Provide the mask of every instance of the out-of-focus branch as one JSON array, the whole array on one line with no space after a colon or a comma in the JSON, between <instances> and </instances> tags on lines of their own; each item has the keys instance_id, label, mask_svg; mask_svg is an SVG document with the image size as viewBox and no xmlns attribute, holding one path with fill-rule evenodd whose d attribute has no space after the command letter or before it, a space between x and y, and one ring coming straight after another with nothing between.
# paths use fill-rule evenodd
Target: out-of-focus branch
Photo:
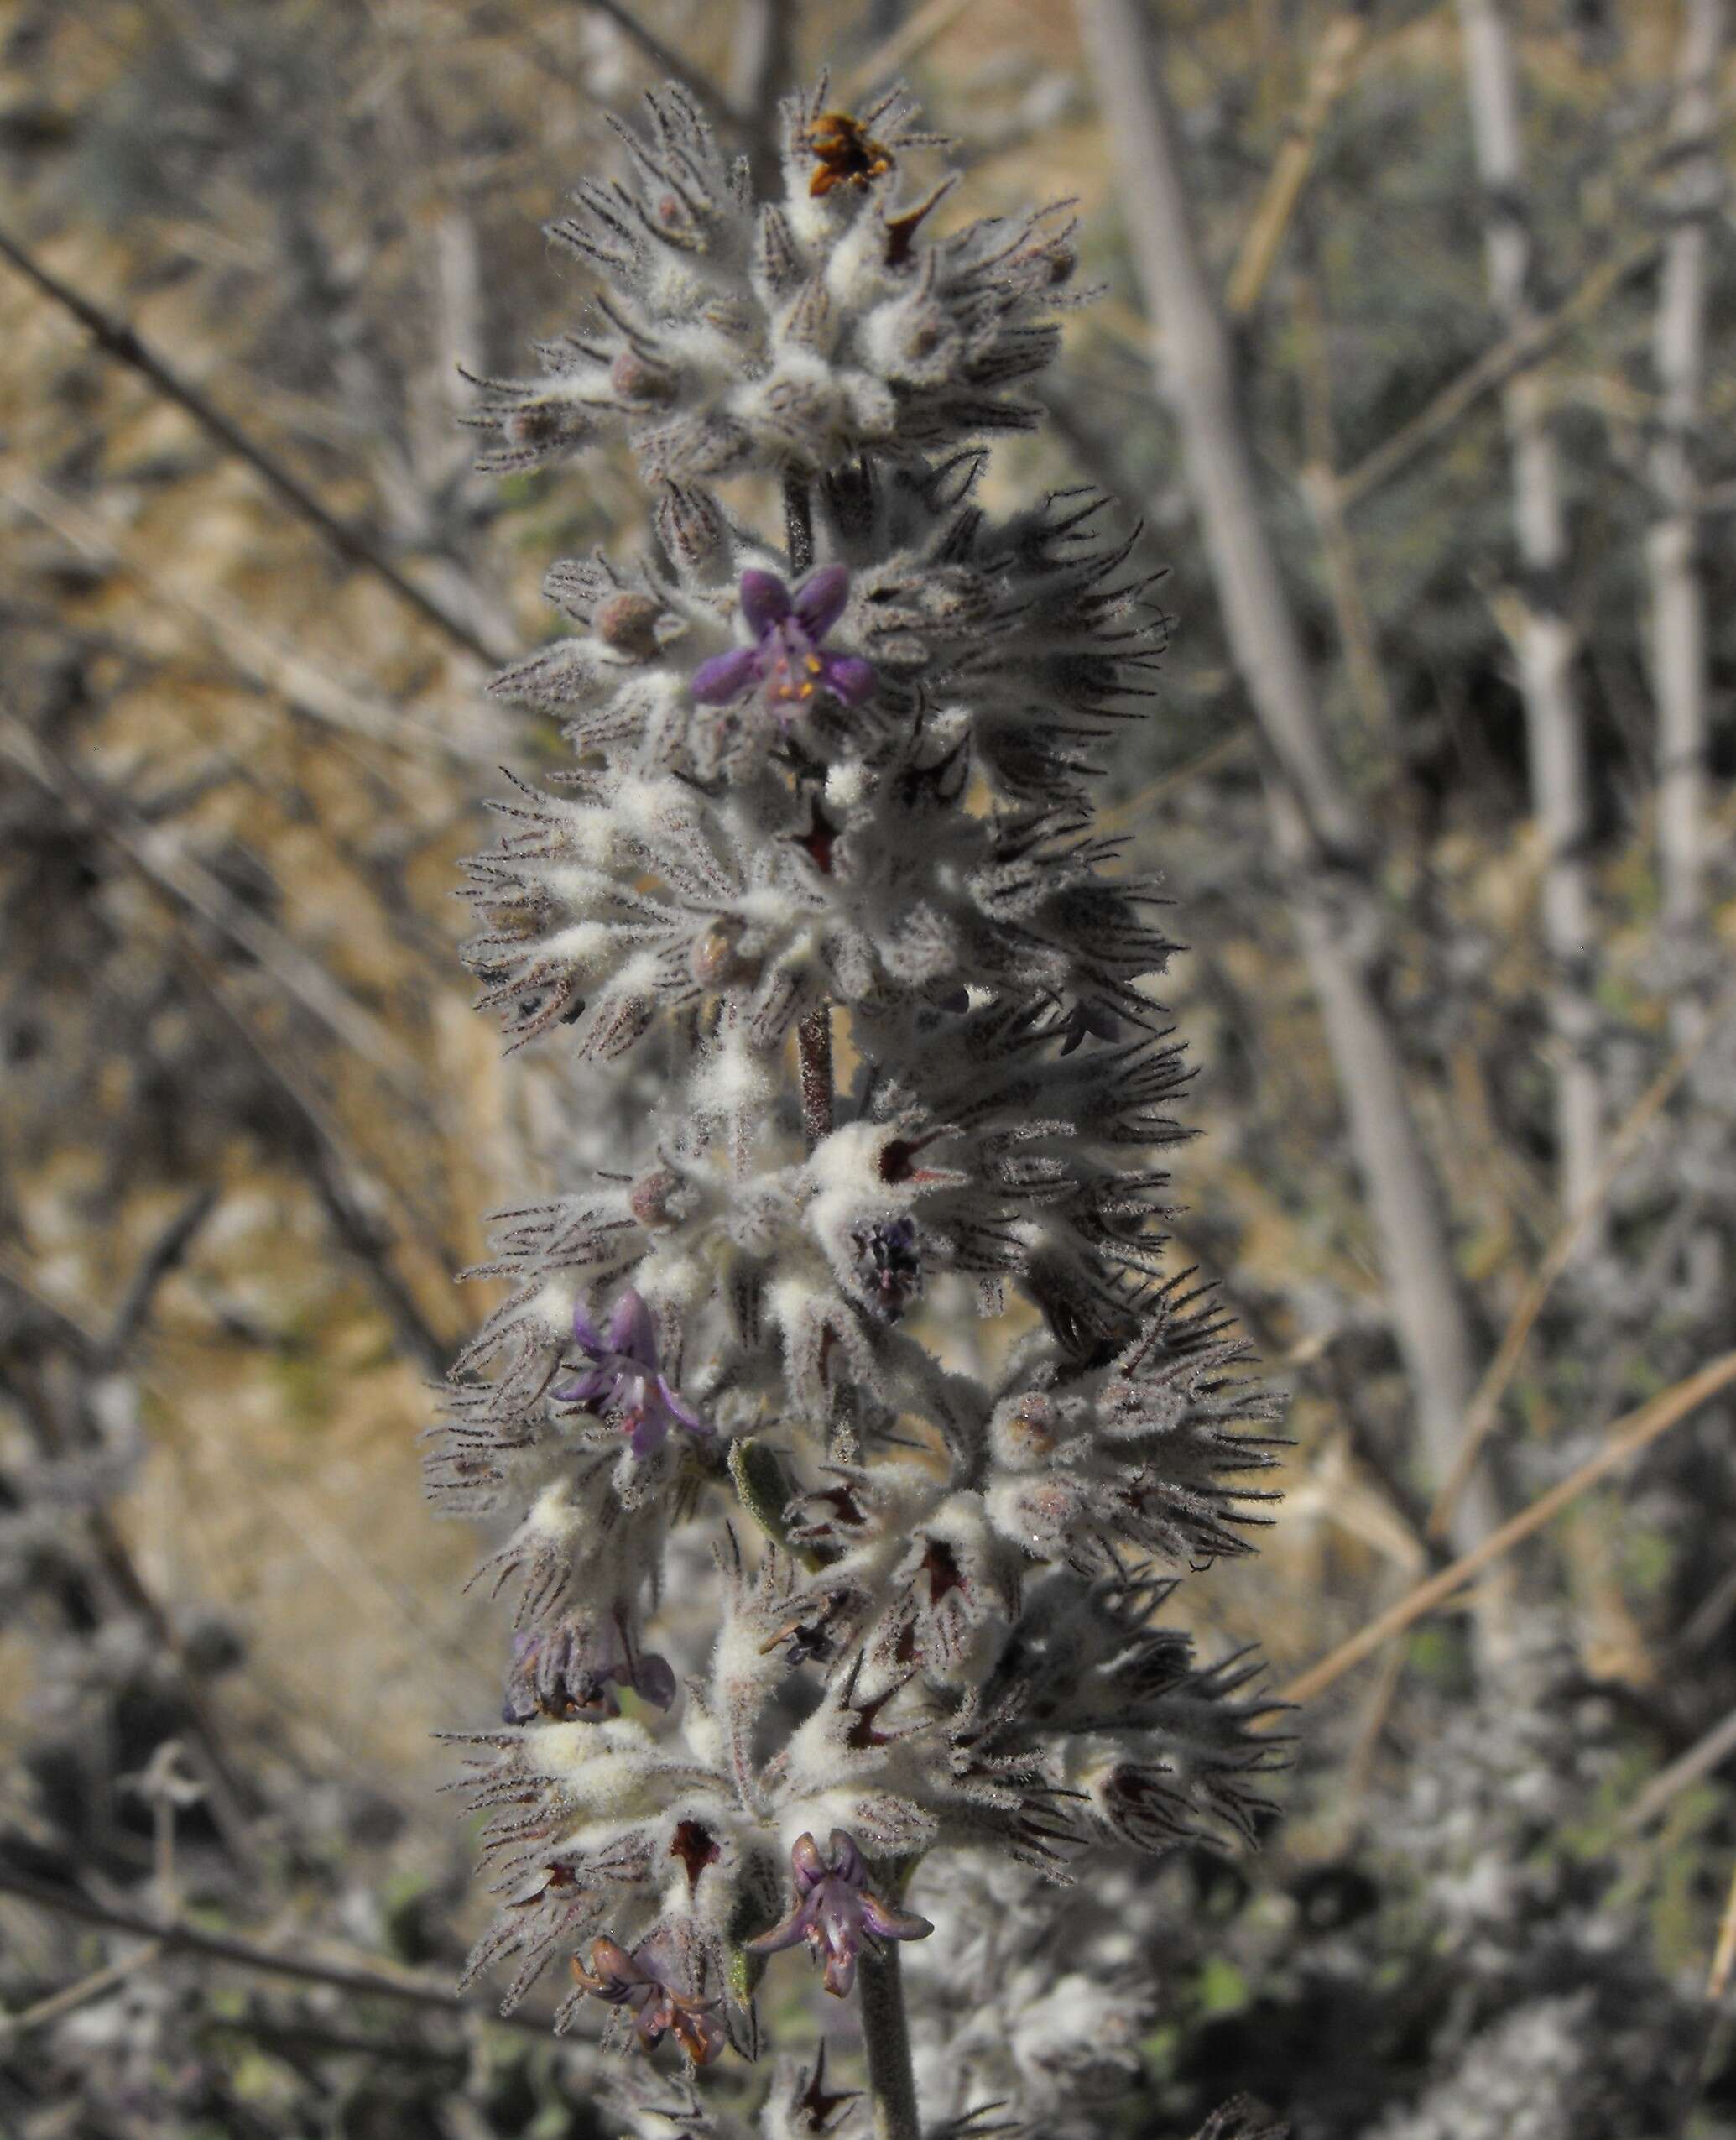
<instances>
[{"instance_id":1,"label":"out-of-focus branch","mask_svg":"<svg viewBox=\"0 0 1736 2140\"><path fill-rule=\"evenodd\" d=\"M1619 1422L1603 1449L1488 1536L1482 1543L1414 1589L1280 1692L1280 1701L1299 1704L1313 1699L1385 1643L1430 1613L1603 1479L1720 1391L1736 1383L1736 1352L1729 1352L1663 1392Z\"/></svg>"},{"instance_id":2,"label":"out-of-focus branch","mask_svg":"<svg viewBox=\"0 0 1736 2140\"><path fill-rule=\"evenodd\" d=\"M39 290L82 324L102 351L133 370L191 417L207 435L259 474L276 496L350 562L373 575L406 605L482 664L493 666L505 655L400 572L367 535L330 511L310 490L149 347L128 323L102 309L46 269L18 240L0 230L0 253Z\"/></svg>"},{"instance_id":3,"label":"out-of-focus branch","mask_svg":"<svg viewBox=\"0 0 1736 2140\"><path fill-rule=\"evenodd\" d=\"M548 2021L529 2015L501 2015L493 2003L466 2000L438 1986L374 1971L315 1962L299 1955L276 1953L250 1942L176 1921L159 1923L143 1914L56 1888L0 1866L0 1893L77 1922L159 1943L164 1949L196 1955L236 1967L336 1989L354 1996L382 1997L456 2014L472 2014L495 2024L546 2038Z\"/></svg>"},{"instance_id":4,"label":"out-of-focus branch","mask_svg":"<svg viewBox=\"0 0 1736 2140\"><path fill-rule=\"evenodd\" d=\"M752 152L758 182L769 191L775 189L779 152L777 101L793 86L795 70L794 0L738 0L730 81L730 100L753 137Z\"/></svg>"},{"instance_id":5,"label":"out-of-focus branch","mask_svg":"<svg viewBox=\"0 0 1736 2140\"><path fill-rule=\"evenodd\" d=\"M1141 14L1128 0L1081 0L1081 9L1121 174L1120 198L1162 358L1161 384L1173 407L1232 648L1267 746L1267 796L1277 847L1290 877L1292 911L1316 994L1363 1181L1374 1212L1395 1328L1409 1373L1425 1462L1433 1479L1447 1475L1473 1381L1473 1345L1450 1250L1441 1195L1409 1102L1396 1036L1376 982L1381 922L1368 871L1368 831L1335 764L1260 504L1251 451L1236 398L1233 347L1201 260L1183 189L1176 133ZM1468 1548L1491 1529L1495 1514L1486 1489L1460 1504L1456 1536Z\"/></svg>"},{"instance_id":6,"label":"out-of-focus branch","mask_svg":"<svg viewBox=\"0 0 1736 2140\"><path fill-rule=\"evenodd\" d=\"M1702 919L1705 791L1708 735L1707 617L1696 504L1696 459L1703 405L1707 244L1723 189L1713 138L1718 65L1727 35L1726 0L1686 0L1670 135L1676 219L1666 243L1652 344L1660 405L1650 465L1658 513L1646 540L1654 685L1657 703L1657 839L1664 926L1681 939L1687 938ZM1678 1004L1677 1028L1684 1031L1701 1013L1690 994Z\"/></svg>"},{"instance_id":7,"label":"out-of-focus branch","mask_svg":"<svg viewBox=\"0 0 1736 2140\"><path fill-rule=\"evenodd\" d=\"M1510 447L1514 516L1522 572L1514 596L1514 648L1525 716L1530 794L1546 853L1541 897L1541 935L1550 970L1546 1003L1555 1044L1555 1108L1558 1193L1563 1210L1574 1211L1593 1202L1604 1133L1601 1082L1594 1053L1599 1023L1593 992L1594 928L1589 867L1590 805L1585 718L1575 680L1576 634L1567 610L1568 545L1558 455L1535 373L1512 375L1502 392ZM1533 322L1534 253L1522 149L1517 62L1504 0L1458 0L1473 137L1484 196L1485 243L1491 295L1510 333Z\"/></svg>"},{"instance_id":8,"label":"out-of-focus branch","mask_svg":"<svg viewBox=\"0 0 1736 2140\"><path fill-rule=\"evenodd\" d=\"M123 571L150 592L192 620L236 675L261 692L280 697L336 730L420 759L432 753L455 765L473 769L495 764L495 754L478 751L404 713L397 706L331 673L304 654L260 631L237 604L155 569L143 542L128 540L55 489L24 472L14 472L0 483L0 494L104 569Z\"/></svg>"},{"instance_id":9,"label":"out-of-focus branch","mask_svg":"<svg viewBox=\"0 0 1736 2140\"><path fill-rule=\"evenodd\" d=\"M855 102L896 76L900 70L921 54L967 12L972 0L930 0L849 73L842 86L847 99Z\"/></svg>"},{"instance_id":10,"label":"out-of-focus branch","mask_svg":"<svg viewBox=\"0 0 1736 2140\"><path fill-rule=\"evenodd\" d=\"M665 42L619 0L581 0L581 4L603 17L627 36L659 70L689 91L712 118L735 138L751 131L750 123L708 76Z\"/></svg>"},{"instance_id":11,"label":"out-of-focus branch","mask_svg":"<svg viewBox=\"0 0 1736 2140\"><path fill-rule=\"evenodd\" d=\"M1457 1498L1492 1428L1540 1314L1646 1128L1654 1121L1711 1040L1736 1011L1736 994L1727 996L1714 1015L1702 1020L1641 1094L1612 1137L1593 1187L1593 1201L1572 1211L1562 1223L1514 1311L1467 1413L1458 1455L1452 1469L1438 1490L1427 1526L1431 1537L1446 1536Z\"/></svg>"},{"instance_id":12,"label":"out-of-focus branch","mask_svg":"<svg viewBox=\"0 0 1736 2140\"><path fill-rule=\"evenodd\" d=\"M393 1034L350 995L324 967L233 895L181 847L170 829L146 825L116 796L57 754L13 716L0 715L0 751L114 849L144 881L175 908L195 914L264 968L278 984L342 1043L373 1067L407 1099L419 1100L423 1088L416 1066Z\"/></svg>"},{"instance_id":13,"label":"out-of-focus branch","mask_svg":"<svg viewBox=\"0 0 1736 2140\"><path fill-rule=\"evenodd\" d=\"M1337 442L1332 415L1331 370L1316 284L1311 277L1303 277L1297 290L1298 373L1304 424L1306 458L1299 483L1318 533L1353 694L1370 736L1385 737L1390 730L1393 714L1373 622L1363 597L1355 548L1345 516L1341 483L1336 472Z\"/></svg>"},{"instance_id":14,"label":"out-of-focus branch","mask_svg":"<svg viewBox=\"0 0 1736 2140\"><path fill-rule=\"evenodd\" d=\"M1253 311L1266 284L1311 169L1319 138L1335 105L1348 86L1369 37L1373 12L1371 0L1357 0L1331 18L1315 44L1313 62L1303 96L1244 235L1226 289L1225 308L1232 321L1243 319Z\"/></svg>"},{"instance_id":15,"label":"out-of-focus branch","mask_svg":"<svg viewBox=\"0 0 1736 2140\"><path fill-rule=\"evenodd\" d=\"M1659 255L1659 240L1649 237L1620 248L1589 271L1571 295L1551 312L1531 315L1451 381L1418 414L1339 478L1340 503L1346 509L1359 503L1451 434L1460 420L1483 399L1542 360L1568 331L1598 310L1626 281L1645 269Z\"/></svg>"}]
</instances>

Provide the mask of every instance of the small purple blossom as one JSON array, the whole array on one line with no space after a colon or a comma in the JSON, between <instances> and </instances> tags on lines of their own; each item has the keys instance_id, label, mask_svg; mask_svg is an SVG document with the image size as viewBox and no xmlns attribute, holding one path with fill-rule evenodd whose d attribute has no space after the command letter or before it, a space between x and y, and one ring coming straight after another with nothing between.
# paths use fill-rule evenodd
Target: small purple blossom
<instances>
[{"instance_id":1,"label":"small purple blossom","mask_svg":"<svg viewBox=\"0 0 1736 2140\"><path fill-rule=\"evenodd\" d=\"M672 2032L695 2065L706 2065L720 2057L726 2044L725 2031L712 2011L717 2002L702 2000L678 1991L668 1982L654 1934L630 1955L616 1942L604 1936L593 1940L588 1971L575 1955L571 1970L579 1987L611 2005L630 2008L639 2043L648 2053L655 2049L666 2034Z\"/></svg>"},{"instance_id":2,"label":"small purple blossom","mask_svg":"<svg viewBox=\"0 0 1736 2140\"><path fill-rule=\"evenodd\" d=\"M691 680L691 696L701 705L726 705L757 688L781 722L787 722L824 690L848 707L862 703L874 687L873 665L863 657L827 653L821 644L847 605L849 575L842 566L831 565L811 572L792 596L784 581L770 572L750 569L743 572L739 583L742 613L754 636L753 643L702 662Z\"/></svg>"},{"instance_id":3,"label":"small purple blossom","mask_svg":"<svg viewBox=\"0 0 1736 2140\"><path fill-rule=\"evenodd\" d=\"M811 1834L802 1834L790 1851L796 1897L790 1912L773 1929L747 1943L748 1952L767 1955L805 1941L815 1962L822 1965L824 1989L840 1998L850 1993L861 1949L875 1939L910 1940L928 1936L934 1928L927 1919L893 1908L868 1891L868 1869L860 1850L847 1832L833 1829L827 1857L822 1856Z\"/></svg>"},{"instance_id":4,"label":"small purple blossom","mask_svg":"<svg viewBox=\"0 0 1736 2140\"><path fill-rule=\"evenodd\" d=\"M503 1722L523 1725L541 1717L563 1721L597 1721L619 1715L617 1687L627 1687L655 1706L666 1710L674 1700L677 1687L673 1669L663 1657L637 1650L618 1615L599 1626L570 1620L556 1628L515 1633L503 1708Z\"/></svg>"},{"instance_id":5,"label":"small purple blossom","mask_svg":"<svg viewBox=\"0 0 1736 2140\"><path fill-rule=\"evenodd\" d=\"M660 1449L673 1423L696 1435L709 1435L713 1430L678 1394L659 1371L658 1344L649 1309L639 1293L629 1287L618 1296L611 1313L606 1334L599 1333L579 1302L574 1308L573 1330L576 1341L591 1364L575 1381L551 1392L559 1401L577 1403L613 1418L629 1437L633 1455L642 1459Z\"/></svg>"}]
</instances>

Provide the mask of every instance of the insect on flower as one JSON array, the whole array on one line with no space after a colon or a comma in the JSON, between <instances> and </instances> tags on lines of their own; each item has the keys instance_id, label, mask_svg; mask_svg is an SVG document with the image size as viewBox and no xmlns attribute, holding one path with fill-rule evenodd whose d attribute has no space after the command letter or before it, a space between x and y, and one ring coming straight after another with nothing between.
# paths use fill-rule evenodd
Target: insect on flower
<instances>
[{"instance_id":1,"label":"insect on flower","mask_svg":"<svg viewBox=\"0 0 1736 2140\"><path fill-rule=\"evenodd\" d=\"M863 188L890 171L894 159L889 148L869 135L855 117L839 110L821 113L807 128L805 142L818 165L810 182L811 196L822 197L842 183Z\"/></svg>"}]
</instances>

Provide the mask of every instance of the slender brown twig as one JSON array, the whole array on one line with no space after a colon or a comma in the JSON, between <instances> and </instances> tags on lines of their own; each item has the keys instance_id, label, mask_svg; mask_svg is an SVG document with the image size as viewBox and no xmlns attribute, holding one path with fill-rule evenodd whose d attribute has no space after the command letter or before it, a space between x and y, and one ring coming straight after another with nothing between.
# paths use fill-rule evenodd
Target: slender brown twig
<instances>
[{"instance_id":1,"label":"slender brown twig","mask_svg":"<svg viewBox=\"0 0 1736 2140\"><path fill-rule=\"evenodd\" d=\"M230 1935L215 1934L180 1921L159 1922L144 1914L96 1901L81 1893L57 1888L0 1866L0 1892L60 1916L159 1943L164 1950L185 1952L266 1974L274 1974L358 1995L388 1998L451 2013L469 2013L502 2026L542 2036L547 2033L548 2021L527 2015L498 2013L492 2006L464 1998L437 1985L375 1971L315 1962L299 1955L282 1955Z\"/></svg>"},{"instance_id":2,"label":"slender brown twig","mask_svg":"<svg viewBox=\"0 0 1736 2140\"><path fill-rule=\"evenodd\" d=\"M1671 1057L1629 1111L1611 1140L1589 1197L1560 1225L1533 1277L1511 1314L1499 1344L1483 1375L1466 1415L1460 1448L1453 1468L1439 1489L1429 1516L1427 1531L1431 1538L1443 1537L1458 1496L1491 1430L1535 1323L1595 1212L1601 1208L1646 1128L1657 1116L1707 1044L1736 1009L1736 991L1733 991L1703 1026Z\"/></svg>"},{"instance_id":3,"label":"slender brown twig","mask_svg":"<svg viewBox=\"0 0 1736 2140\"><path fill-rule=\"evenodd\" d=\"M1545 358L1570 330L1599 309L1624 283L1651 264L1660 251L1660 241L1650 237L1619 251L1590 271L1571 295L1551 311L1535 316L1504 337L1442 388L1424 409L1338 478L1339 504L1347 512L1447 436L1473 407Z\"/></svg>"},{"instance_id":4,"label":"slender brown twig","mask_svg":"<svg viewBox=\"0 0 1736 2140\"><path fill-rule=\"evenodd\" d=\"M1736 1382L1736 1353L1731 1351L1656 1396L1619 1422L1603 1448L1468 1553L1415 1588L1282 1689L1279 1699L1293 1704L1311 1699L1376 1651L1470 1583L1473 1578L1546 1524L1575 1500L1719 1391Z\"/></svg>"},{"instance_id":5,"label":"slender brown twig","mask_svg":"<svg viewBox=\"0 0 1736 2140\"><path fill-rule=\"evenodd\" d=\"M334 514L313 493L145 343L130 325L101 307L49 270L17 239L0 230L0 253L40 290L82 325L103 352L129 368L190 416L207 435L256 472L282 501L350 562L377 577L397 598L467 651L490 667L502 657L470 628L404 576L380 551L368 535Z\"/></svg>"}]
</instances>

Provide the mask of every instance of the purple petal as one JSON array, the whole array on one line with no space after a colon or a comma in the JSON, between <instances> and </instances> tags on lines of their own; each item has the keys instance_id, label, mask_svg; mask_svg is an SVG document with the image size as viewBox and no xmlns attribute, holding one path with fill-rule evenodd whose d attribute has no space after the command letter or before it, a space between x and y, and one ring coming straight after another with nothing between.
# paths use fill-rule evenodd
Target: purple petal
<instances>
[{"instance_id":1,"label":"purple petal","mask_svg":"<svg viewBox=\"0 0 1736 2140\"><path fill-rule=\"evenodd\" d=\"M666 1659L654 1653L641 1656L629 1683L644 1699L660 1709L667 1709L673 1704L676 1692L676 1680L673 1669Z\"/></svg>"},{"instance_id":2,"label":"purple petal","mask_svg":"<svg viewBox=\"0 0 1736 2140\"><path fill-rule=\"evenodd\" d=\"M823 655L823 670L819 681L846 706L853 707L863 702L872 692L876 684L876 673L873 664L861 656Z\"/></svg>"},{"instance_id":3,"label":"purple petal","mask_svg":"<svg viewBox=\"0 0 1736 2140\"><path fill-rule=\"evenodd\" d=\"M750 1953L765 1955L784 1950L797 1944L805 1939L813 1919L814 1904L810 1901L802 1903L772 1929L745 1943L746 1950Z\"/></svg>"},{"instance_id":4,"label":"purple petal","mask_svg":"<svg viewBox=\"0 0 1736 2140\"><path fill-rule=\"evenodd\" d=\"M597 1368L587 1371L564 1387L553 1390L550 1393L557 1401L585 1404L594 1403L613 1392L617 1378L612 1371L605 1368Z\"/></svg>"},{"instance_id":5,"label":"purple petal","mask_svg":"<svg viewBox=\"0 0 1736 2140\"><path fill-rule=\"evenodd\" d=\"M667 1408L679 1423L693 1433L708 1436L714 1431L711 1424L700 1415L675 1391L659 1377L659 1386Z\"/></svg>"},{"instance_id":6,"label":"purple petal","mask_svg":"<svg viewBox=\"0 0 1736 2140\"><path fill-rule=\"evenodd\" d=\"M846 1831L834 1829L829 1839L830 1866L833 1874L850 1887L859 1890L866 1887L867 1876L866 1863L853 1840Z\"/></svg>"},{"instance_id":7,"label":"purple petal","mask_svg":"<svg viewBox=\"0 0 1736 2140\"><path fill-rule=\"evenodd\" d=\"M634 1288L628 1287L619 1295L611 1313L608 1328L608 1349L654 1371L657 1364L657 1348L654 1328L647 1303Z\"/></svg>"},{"instance_id":8,"label":"purple petal","mask_svg":"<svg viewBox=\"0 0 1736 2140\"><path fill-rule=\"evenodd\" d=\"M581 1300L575 1303L572 1321L573 1335L576 1342L584 1351L593 1358L599 1358L606 1349L602 1339L586 1313Z\"/></svg>"},{"instance_id":9,"label":"purple petal","mask_svg":"<svg viewBox=\"0 0 1736 2140\"><path fill-rule=\"evenodd\" d=\"M659 1406L647 1410L633 1421L628 1439L632 1454L636 1459L644 1460L660 1448L667 1436L669 1426L668 1415Z\"/></svg>"},{"instance_id":10,"label":"purple petal","mask_svg":"<svg viewBox=\"0 0 1736 2140\"><path fill-rule=\"evenodd\" d=\"M774 574L749 568L740 576L739 588L742 613L758 640L790 613L790 596L784 581Z\"/></svg>"},{"instance_id":11,"label":"purple petal","mask_svg":"<svg viewBox=\"0 0 1736 2140\"><path fill-rule=\"evenodd\" d=\"M799 1893L806 1896L826 1876L827 1868L811 1834L805 1833L791 1849L792 1871ZM834 1840L838 1831L834 1831Z\"/></svg>"},{"instance_id":12,"label":"purple petal","mask_svg":"<svg viewBox=\"0 0 1736 2140\"><path fill-rule=\"evenodd\" d=\"M725 704L739 696L758 679L758 648L742 646L701 663L690 682L690 696L700 704Z\"/></svg>"},{"instance_id":13,"label":"purple petal","mask_svg":"<svg viewBox=\"0 0 1736 2140\"><path fill-rule=\"evenodd\" d=\"M899 1911L871 1894L863 1896L861 1905L862 1920L870 1931L882 1938L896 1940L920 1939L931 1934L934 1929L931 1922L915 1913Z\"/></svg>"},{"instance_id":14,"label":"purple petal","mask_svg":"<svg viewBox=\"0 0 1736 2140\"><path fill-rule=\"evenodd\" d=\"M830 566L811 573L795 594L793 607L795 616L811 640L821 642L844 611L848 598L849 574L842 566Z\"/></svg>"}]
</instances>

